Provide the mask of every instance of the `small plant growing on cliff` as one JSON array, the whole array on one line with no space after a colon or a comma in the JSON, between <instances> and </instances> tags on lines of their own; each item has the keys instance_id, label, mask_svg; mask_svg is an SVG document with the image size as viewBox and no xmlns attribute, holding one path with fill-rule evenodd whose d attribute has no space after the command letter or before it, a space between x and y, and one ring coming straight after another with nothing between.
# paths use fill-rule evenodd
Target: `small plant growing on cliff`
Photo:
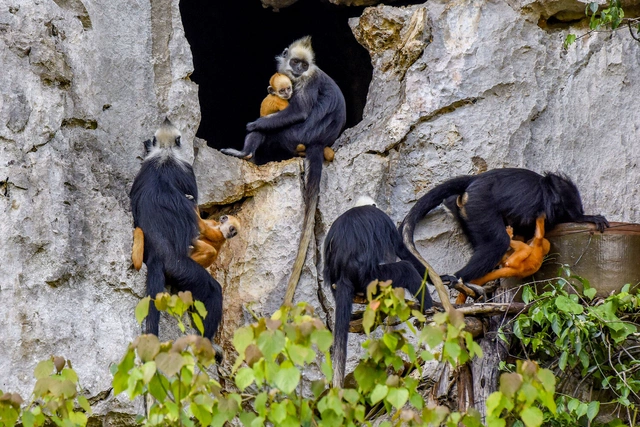
<instances>
[{"instance_id":1,"label":"small plant growing on cliff","mask_svg":"<svg viewBox=\"0 0 640 427\"><path fill-rule=\"evenodd\" d=\"M616 31L622 24L626 24L632 37L636 40L640 42L638 35L640 32L640 18L626 18L620 0L609 0L609 6L600 10L599 3L595 2L589 2L585 8L585 14L589 19L589 23L590 31L578 37L574 34L568 34L563 45L565 49L579 39L593 32L605 30Z\"/></svg>"}]
</instances>

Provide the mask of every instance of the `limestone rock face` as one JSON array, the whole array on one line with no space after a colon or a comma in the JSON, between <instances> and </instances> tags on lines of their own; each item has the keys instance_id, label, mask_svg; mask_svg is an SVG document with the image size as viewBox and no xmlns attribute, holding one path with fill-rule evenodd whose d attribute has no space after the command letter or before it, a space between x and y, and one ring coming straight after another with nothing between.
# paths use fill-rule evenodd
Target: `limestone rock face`
<instances>
[{"instance_id":1,"label":"limestone rock face","mask_svg":"<svg viewBox=\"0 0 640 427\"><path fill-rule=\"evenodd\" d=\"M166 115L183 131L183 142L190 145L200 120L197 87L188 79L193 67L176 0L141 3L82 0L10 0L0 11L0 206L4 215L0 225L0 318L4 319L0 355L0 389L28 395L34 383L32 371L38 361L56 354L71 359L99 420L107 425L126 424L140 407L110 395L109 363L118 361L127 345L141 330L134 319L134 306L144 294L145 273L132 270L130 258L132 223L127 195L143 154L142 144ZM547 18L568 16L585 5L571 1L436 0L408 7L376 6L350 22L356 39L369 50L375 68L362 123L345 131L335 145L336 159L324 168L315 231L295 301L309 301L331 325L333 299L321 282L323 239L332 222L362 195L370 195L398 224L416 200L434 185L454 176L507 166L565 172L578 184L587 213L600 213L615 221L638 221L638 147L640 116L634 112L640 80L640 45L624 31L586 36L565 52L561 44L568 31L583 34L587 28L545 24ZM227 350L235 327L274 311L282 300L302 227L303 160L299 159L259 166L223 155L196 140L194 161L200 192L200 207L214 216L224 212L236 214L245 226L238 236L226 244L211 272L224 287L225 309L219 340ZM470 252L454 221L440 207L423 221L415 234L419 249L440 273L453 273L463 265ZM357 360L361 337L353 336L348 360ZM311 369L304 377L312 380L318 373Z\"/></svg>"}]
</instances>

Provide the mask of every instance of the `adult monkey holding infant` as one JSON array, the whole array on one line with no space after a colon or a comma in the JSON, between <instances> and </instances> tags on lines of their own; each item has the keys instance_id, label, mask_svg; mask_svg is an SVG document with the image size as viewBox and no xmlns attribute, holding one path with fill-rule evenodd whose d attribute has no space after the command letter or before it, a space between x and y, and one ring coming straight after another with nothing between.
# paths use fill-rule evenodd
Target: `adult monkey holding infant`
<instances>
[{"instance_id":1,"label":"adult monkey holding infant","mask_svg":"<svg viewBox=\"0 0 640 427\"><path fill-rule=\"evenodd\" d=\"M346 108L344 96L335 82L315 64L315 56L311 44L311 38L307 36L295 41L277 57L278 72L287 75L293 83L293 94L289 100L289 106L281 111L258 119L246 125L248 133L245 139L243 150L223 149L222 153L254 161L257 165L298 156L298 146L302 143L306 148L305 186L304 193L305 213L301 238L296 259L285 296L285 303L291 303L304 261L313 230L313 221L317 205L324 155L324 148L332 145L338 137L346 122Z\"/></svg>"}]
</instances>

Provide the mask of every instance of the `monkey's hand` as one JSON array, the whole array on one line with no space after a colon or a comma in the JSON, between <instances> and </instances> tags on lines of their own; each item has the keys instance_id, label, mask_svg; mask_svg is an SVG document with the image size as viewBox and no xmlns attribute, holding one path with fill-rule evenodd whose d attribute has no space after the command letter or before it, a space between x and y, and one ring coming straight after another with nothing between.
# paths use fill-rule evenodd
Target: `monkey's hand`
<instances>
[{"instance_id":1,"label":"monkey's hand","mask_svg":"<svg viewBox=\"0 0 640 427\"><path fill-rule=\"evenodd\" d=\"M605 228L611 227L608 221L604 216L600 215L584 215L578 222L587 222L594 223L599 232L604 232Z\"/></svg>"}]
</instances>

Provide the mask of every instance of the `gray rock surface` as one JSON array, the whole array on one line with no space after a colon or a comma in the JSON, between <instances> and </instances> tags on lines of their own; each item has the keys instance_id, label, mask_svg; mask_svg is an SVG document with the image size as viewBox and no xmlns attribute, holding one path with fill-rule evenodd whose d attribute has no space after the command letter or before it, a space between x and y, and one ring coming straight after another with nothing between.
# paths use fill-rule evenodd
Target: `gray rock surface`
<instances>
[{"instance_id":1,"label":"gray rock surface","mask_svg":"<svg viewBox=\"0 0 640 427\"><path fill-rule=\"evenodd\" d=\"M0 206L4 216L0 226L0 318L4 319L0 355L0 389L28 395L33 385L32 371L38 361L55 354L72 359L87 396L95 403L97 416L107 425L124 424L139 407L110 394L109 364L118 361L129 341L141 331L132 311L144 291L144 273L131 269L131 218L127 193L141 161L142 145L166 114L183 132L183 140L190 145L200 120L196 86L188 78L194 66L180 19L177 0L127 4L82 0L5 0L0 5ZM321 245L331 222L361 195L372 196L397 224L418 198L434 185L450 177L505 166L565 172L578 183L587 212L605 214L610 220L638 222L638 166L640 119L634 108L640 88L640 45L623 32L590 34L564 52L561 43L569 30L581 34L586 28L544 24L550 16L565 17L584 9L584 4L572 1L435 1L408 7L377 6L350 22L356 38L369 50L375 68L363 121L345 132L335 145L337 159L325 165L315 231L295 301L311 301L321 316L331 322L331 298L321 286ZM195 161L202 210L236 213L245 226L239 236L227 243L211 272L223 284L226 310L219 339L227 349L234 329L257 316L270 314L281 302L300 234L303 212L301 193L303 162L299 158L260 167L227 157L197 141ZM420 251L440 273L451 273L463 265L470 252L460 232L442 208L423 221L415 234ZM357 361L359 337L352 337L349 360Z\"/></svg>"}]
</instances>

